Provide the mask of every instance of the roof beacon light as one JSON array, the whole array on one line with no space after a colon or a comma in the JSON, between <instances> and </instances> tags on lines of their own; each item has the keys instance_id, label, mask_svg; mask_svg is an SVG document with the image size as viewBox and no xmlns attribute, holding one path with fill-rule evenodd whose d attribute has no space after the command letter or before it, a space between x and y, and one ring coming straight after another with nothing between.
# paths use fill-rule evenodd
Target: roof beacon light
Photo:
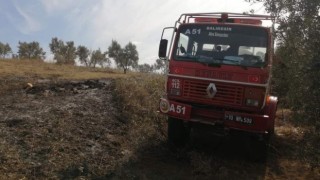
<instances>
[{"instance_id":1,"label":"roof beacon light","mask_svg":"<svg viewBox=\"0 0 320 180\"><path fill-rule=\"evenodd\" d=\"M226 22L228 18L228 14L226 13L222 13L221 16L222 21L225 22Z\"/></svg>"}]
</instances>

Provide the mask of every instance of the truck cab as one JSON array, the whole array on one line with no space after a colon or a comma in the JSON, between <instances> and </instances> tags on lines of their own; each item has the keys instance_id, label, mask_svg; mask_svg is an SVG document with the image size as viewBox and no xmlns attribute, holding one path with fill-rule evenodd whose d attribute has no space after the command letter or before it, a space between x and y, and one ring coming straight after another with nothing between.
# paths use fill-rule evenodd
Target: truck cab
<instances>
[{"instance_id":1,"label":"truck cab","mask_svg":"<svg viewBox=\"0 0 320 180\"><path fill-rule=\"evenodd\" d=\"M185 128L195 124L203 124L218 127L224 132L236 131L246 133L255 136L265 144L266 140L274 131L275 115L277 107L277 97L270 96L270 85L273 50L272 28L263 26L263 21L272 21L273 17L265 15L260 15L229 13L194 13L190 14L182 14L173 27L173 34L170 42L162 37L167 28L163 30L159 48L159 58L167 61L166 95L160 99L159 111L168 116L168 140L173 144L183 144L188 136L188 130Z\"/></svg>"}]
</instances>

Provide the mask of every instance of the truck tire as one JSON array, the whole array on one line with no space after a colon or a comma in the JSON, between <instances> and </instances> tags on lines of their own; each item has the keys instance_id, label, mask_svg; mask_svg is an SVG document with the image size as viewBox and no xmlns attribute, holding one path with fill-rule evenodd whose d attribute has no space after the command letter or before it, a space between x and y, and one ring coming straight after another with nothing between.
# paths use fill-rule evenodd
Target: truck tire
<instances>
[{"instance_id":1,"label":"truck tire","mask_svg":"<svg viewBox=\"0 0 320 180\"><path fill-rule=\"evenodd\" d=\"M178 119L170 117L168 117L168 142L170 147L184 147L189 137L190 132L189 131L187 127L185 127L183 120Z\"/></svg>"},{"instance_id":2,"label":"truck tire","mask_svg":"<svg viewBox=\"0 0 320 180\"><path fill-rule=\"evenodd\" d=\"M267 160L268 151L269 147L269 142L268 138L260 139L262 138L255 137L251 137L249 140L249 146L248 157L251 161L256 162L265 163Z\"/></svg>"}]
</instances>

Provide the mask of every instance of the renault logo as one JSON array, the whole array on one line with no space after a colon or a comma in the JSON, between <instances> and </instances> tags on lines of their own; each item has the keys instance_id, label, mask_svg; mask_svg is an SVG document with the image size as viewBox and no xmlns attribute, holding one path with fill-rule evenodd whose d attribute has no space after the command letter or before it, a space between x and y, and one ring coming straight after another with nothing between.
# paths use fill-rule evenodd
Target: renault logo
<instances>
[{"instance_id":1,"label":"renault logo","mask_svg":"<svg viewBox=\"0 0 320 180\"><path fill-rule=\"evenodd\" d=\"M208 96L206 97L210 98L213 98L217 92L217 91L216 87L214 83L210 83L207 88L206 91Z\"/></svg>"}]
</instances>

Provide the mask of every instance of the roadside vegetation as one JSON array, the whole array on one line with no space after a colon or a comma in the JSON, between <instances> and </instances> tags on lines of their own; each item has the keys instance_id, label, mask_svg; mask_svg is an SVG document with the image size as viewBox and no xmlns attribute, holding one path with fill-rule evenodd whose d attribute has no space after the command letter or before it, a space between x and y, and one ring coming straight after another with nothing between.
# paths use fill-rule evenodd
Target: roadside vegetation
<instances>
[{"instance_id":1,"label":"roadside vegetation","mask_svg":"<svg viewBox=\"0 0 320 180\"><path fill-rule=\"evenodd\" d=\"M164 85L165 77L160 75L152 74L137 74L129 78L120 78L115 80L115 86L114 97L116 98L117 106L118 110L123 113L120 114L122 120L129 125L128 134L128 139L131 145L135 150L139 150L145 146L150 146L157 144L166 140L166 117L158 112L158 105L159 99L164 93Z\"/></svg>"}]
</instances>

